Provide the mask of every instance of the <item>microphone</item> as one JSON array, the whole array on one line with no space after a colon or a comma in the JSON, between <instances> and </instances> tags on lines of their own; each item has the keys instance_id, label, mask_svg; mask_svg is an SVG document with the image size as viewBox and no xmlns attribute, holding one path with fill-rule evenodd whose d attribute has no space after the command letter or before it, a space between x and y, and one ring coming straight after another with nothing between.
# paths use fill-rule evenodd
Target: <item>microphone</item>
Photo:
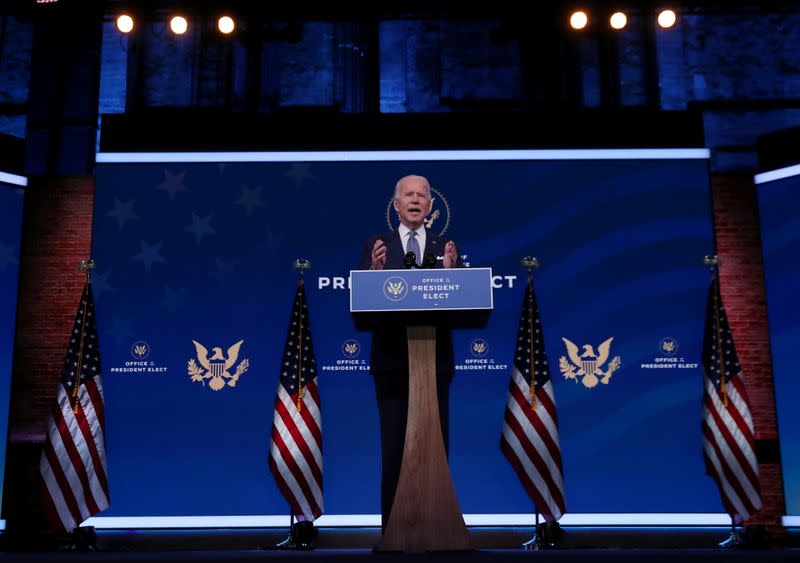
<instances>
[{"instance_id":1,"label":"microphone","mask_svg":"<svg viewBox=\"0 0 800 563\"><path fill-rule=\"evenodd\" d=\"M436 256L430 253L425 253L422 264L422 268L430 269L435 268L436 262Z\"/></svg>"},{"instance_id":2,"label":"microphone","mask_svg":"<svg viewBox=\"0 0 800 563\"><path fill-rule=\"evenodd\" d=\"M403 263L404 263L405 268L410 269L417 268L415 252L410 251L405 254Z\"/></svg>"}]
</instances>

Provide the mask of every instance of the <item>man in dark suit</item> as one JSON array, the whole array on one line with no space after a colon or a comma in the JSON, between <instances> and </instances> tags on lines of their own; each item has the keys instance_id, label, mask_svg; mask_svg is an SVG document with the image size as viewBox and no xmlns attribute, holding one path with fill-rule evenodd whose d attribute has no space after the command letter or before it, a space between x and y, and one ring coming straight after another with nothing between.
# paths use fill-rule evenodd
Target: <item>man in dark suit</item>
<instances>
[{"instance_id":1,"label":"man in dark suit","mask_svg":"<svg viewBox=\"0 0 800 563\"><path fill-rule=\"evenodd\" d=\"M375 384L381 431L382 472L381 479L381 499L382 529L386 527L394 498L401 468L408 408L408 352L406 326L401 323L373 328L371 358L371 370ZM400 221L398 229L370 238L364 246L359 269L403 269L408 267L406 255L413 252L416 266L439 268L463 267L455 243L433 233L424 226L424 219L431 210L432 200L429 182L423 176L410 175L400 179L396 185L393 204ZM448 450L449 387L454 371L452 340L449 331L439 327L436 336L436 370L439 413L445 449Z\"/></svg>"}]
</instances>

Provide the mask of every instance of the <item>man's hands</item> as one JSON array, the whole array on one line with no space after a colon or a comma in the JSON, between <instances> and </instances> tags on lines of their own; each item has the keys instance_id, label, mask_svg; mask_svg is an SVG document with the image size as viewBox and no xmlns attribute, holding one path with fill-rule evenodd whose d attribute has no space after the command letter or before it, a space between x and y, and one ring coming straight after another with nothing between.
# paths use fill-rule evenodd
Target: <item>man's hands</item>
<instances>
[{"instance_id":1,"label":"man's hands","mask_svg":"<svg viewBox=\"0 0 800 563\"><path fill-rule=\"evenodd\" d=\"M443 264L444 268L452 268L456 265L458 256L456 247L454 242L451 240L446 243L445 248L443 259Z\"/></svg>"},{"instance_id":2,"label":"man's hands","mask_svg":"<svg viewBox=\"0 0 800 563\"><path fill-rule=\"evenodd\" d=\"M385 264L386 260L386 246L382 240L378 239L375 243L372 249L371 258L371 270L382 270Z\"/></svg>"},{"instance_id":3,"label":"man's hands","mask_svg":"<svg viewBox=\"0 0 800 563\"><path fill-rule=\"evenodd\" d=\"M377 239L373 246L371 254L371 270L382 270L386 262L386 255L387 247L381 239ZM451 240L446 243L443 258L443 264L444 268L452 268L456 266L458 258L457 249L455 243Z\"/></svg>"}]
</instances>

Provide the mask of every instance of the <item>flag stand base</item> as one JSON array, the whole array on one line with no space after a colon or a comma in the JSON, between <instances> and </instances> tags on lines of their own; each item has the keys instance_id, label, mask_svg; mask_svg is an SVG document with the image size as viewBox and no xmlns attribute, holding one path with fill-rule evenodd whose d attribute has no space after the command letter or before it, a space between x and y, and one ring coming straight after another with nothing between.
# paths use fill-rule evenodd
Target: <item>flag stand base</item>
<instances>
[{"instance_id":1,"label":"flag stand base","mask_svg":"<svg viewBox=\"0 0 800 563\"><path fill-rule=\"evenodd\" d=\"M532 538L522 544L521 546L523 550L539 550L544 548L540 539L537 533L533 534Z\"/></svg>"},{"instance_id":2,"label":"flag stand base","mask_svg":"<svg viewBox=\"0 0 800 563\"><path fill-rule=\"evenodd\" d=\"M285 539L275 545L272 549L288 551L292 550L297 551L307 551L316 548L318 532L311 521L300 521L293 524L290 529L290 535Z\"/></svg>"},{"instance_id":3,"label":"flag stand base","mask_svg":"<svg viewBox=\"0 0 800 563\"><path fill-rule=\"evenodd\" d=\"M293 539L291 535L289 535L283 540L274 545L271 549L280 550L296 550L297 546L294 543Z\"/></svg>"},{"instance_id":4,"label":"flag stand base","mask_svg":"<svg viewBox=\"0 0 800 563\"><path fill-rule=\"evenodd\" d=\"M523 543L521 547L525 550L533 550L556 549L563 531L557 522L544 522L536 526L534 534L531 539Z\"/></svg>"},{"instance_id":5,"label":"flag stand base","mask_svg":"<svg viewBox=\"0 0 800 563\"><path fill-rule=\"evenodd\" d=\"M89 526L77 527L70 533L70 543L60 547L57 551L91 552L94 551L101 551L97 544L97 535L94 527Z\"/></svg>"},{"instance_id":6,"label":"flag stand base","mask_svg":"<svg viewBox=\"0 0 800 563\"><path fill-rule=\"evenodd\" d=\"M738 531L732 530L729 537L725 540L719 543L717 547L724 549L732 549L737 548L744 547L745 543L742 537Z\"/></svg>"}]
</instances>

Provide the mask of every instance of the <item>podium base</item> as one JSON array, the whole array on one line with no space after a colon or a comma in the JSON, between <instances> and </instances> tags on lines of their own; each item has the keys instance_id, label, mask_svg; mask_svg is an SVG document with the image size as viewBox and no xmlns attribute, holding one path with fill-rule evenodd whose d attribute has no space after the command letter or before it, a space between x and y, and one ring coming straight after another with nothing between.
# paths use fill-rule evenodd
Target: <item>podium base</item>
<instances>
[{"instance_id":1,"label":"podium base","mask_svg":"<svg viewBox=\"0 0 800 563\"><path fill-rule=\"evenodd\" d=\"M436 329L432 326L409 326L407 330L409 365L409 387L408 410L405 441L401 470L393 505L383 537L375 548L377 552L471 551L471 543L455 492L445 451L439 415L435 371Z\"/></svg>"}]
</instances>

